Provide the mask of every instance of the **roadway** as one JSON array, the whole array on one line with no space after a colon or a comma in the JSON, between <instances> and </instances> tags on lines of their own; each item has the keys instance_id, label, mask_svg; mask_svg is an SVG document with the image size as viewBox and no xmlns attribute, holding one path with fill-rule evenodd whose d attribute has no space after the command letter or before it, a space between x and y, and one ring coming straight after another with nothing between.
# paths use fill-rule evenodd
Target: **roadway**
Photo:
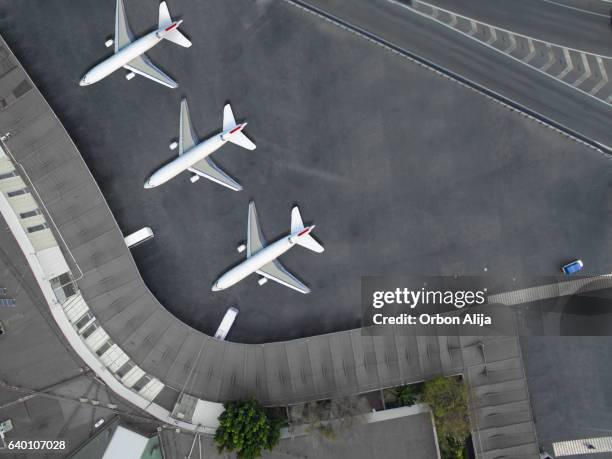
<instances>
[{"instance_id":1,"label":"roadway","mask_svg":"<svg viewBox=\"0 0 612 459\"><path fill-rule=\"evenodd\" d=\"M607 56L612 56L612 29L610 22L609 10L612 9L612 3L605 7L601 1L598 5L589 6L578 2L561 2L546 0L515 0L511 2L500 0L430 0L429 3L489 24L496 27L500 27L538 39L564 46Z\"/></svg>"},{"instance_id":2,"label":"roadway","mask_svg":"<svg viewBox=\"0 0 612 459\"><path fill-rule=\"evenodd\" d=\"M612 146L612 133L609 128L609 121L612 114L612 107L604 102L591 98L561 82L535 71L531 68L477 42L415 13L388 0L355 0L348 2L341 0L285 0L292 4L322 11L343 21L346 25L362 29L393 45L443 67L451 72L499 94L595 141Z\"/></svg>"}]
</instances>

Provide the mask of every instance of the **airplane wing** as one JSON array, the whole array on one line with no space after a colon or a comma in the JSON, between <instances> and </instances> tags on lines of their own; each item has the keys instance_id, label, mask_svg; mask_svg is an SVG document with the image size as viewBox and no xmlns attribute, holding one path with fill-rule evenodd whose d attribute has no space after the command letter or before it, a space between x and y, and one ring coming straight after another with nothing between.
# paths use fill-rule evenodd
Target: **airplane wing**
<instances>
[{"instance_id":1,"label":"airplane wing","mask_svg":"<svg viewBox=\"0 0 612 459\"><path fill-rule=\"evenodd\" d=\"M261 267L257 272L257 273L271 280L273 280L285 286L293 289L305 294L310 293L310 289L301 282L285 269L277 259Z\"/></svg>"},{"instance_id":2,"label":"airplane wing","mask_svg":"<svg viewBox=\"0 0 612 459\"><path fill-rule=\"evenodd\" d=\"M252 200L249 205L247 237L247 258L258 252L266 246L264 237L260 228L255 204Z\"/></svg>"},{"instance_id":3,"label":"airplane wing","mask_svg":"<svg viewBox=\"0 0 612 459\"><path fill-rule=\"evenodd\" d=\"M178 87L178 84L159 69L143 54L137 57L123 67L135 73L150 79L165 86L172 88Z\"/></svg>"},{"instance_id":4,"label":"airplane wing","mask_svg":"<svg viewBox=\"0 0 612 459\"><path fill-rule=\"evenodd\" d=\"M133 35L128 24L124 5L123 0L117 0L116 9L115 32L114 45L115 53L133 41Z\"/></svg>"},{"instance_id":5,"label":"airplane wing","mask_svg":"<svg viewBox=\"0 0 612 459\"><path fill-rule=\"evenodd\" d=\"M211 159L207 157L201 160L188 169L191 172L208 179L235 191L239 191L242 189L241 185L230 177L217 166L214 163Z\"/></svg>"},{"instance_id":6,"label":"airplane wing","mask_svg":"<svg viewBox=\"0 0 612 459\"><path fill-rule=\"evenodd\" d=\"M179 150L179 155L182 155L186 151L193 147L197 142L197 137L191 121L187 100L183 99L181 103L180 116Z\"/></svg>"}]
</instances>

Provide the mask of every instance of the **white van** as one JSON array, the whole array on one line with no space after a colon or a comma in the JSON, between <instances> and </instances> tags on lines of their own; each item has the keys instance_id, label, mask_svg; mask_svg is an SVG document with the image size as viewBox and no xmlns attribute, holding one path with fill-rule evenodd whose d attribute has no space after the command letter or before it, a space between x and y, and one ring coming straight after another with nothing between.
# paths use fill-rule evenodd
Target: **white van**
<instances>
[{"instance_id":1,"label":"white van","mask_svg":"<svg viewBox=\"0 0 612 459\"><path fill-rule=\"evenodd\" d=\"M225 340L225 339L231 328L239 311L236 307L230 307L225 314L214 336L217 339L221 340Z\"/></svg>"}]
</instances>

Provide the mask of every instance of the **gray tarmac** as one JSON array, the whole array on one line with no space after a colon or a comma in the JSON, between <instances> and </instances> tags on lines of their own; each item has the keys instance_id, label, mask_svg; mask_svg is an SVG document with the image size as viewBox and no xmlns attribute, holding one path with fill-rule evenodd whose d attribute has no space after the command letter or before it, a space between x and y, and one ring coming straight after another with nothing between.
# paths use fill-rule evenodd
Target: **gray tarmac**
<instances>
[{"instance_id":1,"label":"gray tarmac","mask_svg":"<svg viewBox=\"0 0 612 459\"><path fill-rule=\"evenodd\" d=\"M609 336L584 336L580 337L521 337L521 344L525 357L524 361L534 418L540 445L552 454L552 442L611 436L612 428L612 401L609 390L612 379L612 366L609 358L612 341Z\"/></svg>"},{"instance_id":2,"label":"gray tarmac","mask_svg":"<svg viewBox=\"0 0 612 459\"><path fill-rule=\"evenodd\" d=\"M456 275L487 273L502 280L518 276L555 274L564 260L579 256L585 260L587 274L610 272L609 237L611 167L607 157L392 54L283 2L245 2L240 0L170 3L172 15L186 19L182 28L195 44L188 50L164 42L149 53L152 60L179 81L180 88L173 91L138 77L128 83L120 71L92 87L78 87L80 76L109 53L102 43L113 33L114 1L86 1L68 5L10 2L11 14L0 19L1 32L73 137L125 234L151 225L156 239L132 250L144 280L163 305L179 319L212 335L229 305L237 305L241 312L228 340L250 343L277 341L359 327L360 276L405 273ZM248 120L247 134L259 145L253 153L228 144L212 157L243 184L245 190L237 194L206 180L191 185L187 173L152 191L141 187L149 173L175 156L166 146L178 135L179 100L188 95L194 124L202 139L220 128L222 105L231 100L237 118ZM313 289L305 296L275 284L258 287L254 276L224 292L210 292L212 281L242 258L234 249L246 236L247 205L255 199L264 233L271 241L288 231L291 205L298 203L306 221L318 224L314 234L327 248L320 256L297 247L282 258L284 264ZM135 35L148 31L156 23L156 4L131 0L126 9Z\"/></svg>"}]
</instances>

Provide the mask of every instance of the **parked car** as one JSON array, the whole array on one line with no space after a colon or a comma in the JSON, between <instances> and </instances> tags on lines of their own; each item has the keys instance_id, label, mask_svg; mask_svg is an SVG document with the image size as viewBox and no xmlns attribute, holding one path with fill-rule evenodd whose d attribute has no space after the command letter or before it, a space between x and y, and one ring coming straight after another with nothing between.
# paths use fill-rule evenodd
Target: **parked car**
<instances>
[{"instance_id":1,"label":"parked car","mask_svg":"<svg viewBox=\"0 0 612 459\"><path fill-rule=\"evenodd\" d=\"M562 267L562 270L565 275L570 275L575 273L579 271L583 268L584 264L583 264L582 260L578 259L566 264Z\"/></svg>"}]
</instances>

